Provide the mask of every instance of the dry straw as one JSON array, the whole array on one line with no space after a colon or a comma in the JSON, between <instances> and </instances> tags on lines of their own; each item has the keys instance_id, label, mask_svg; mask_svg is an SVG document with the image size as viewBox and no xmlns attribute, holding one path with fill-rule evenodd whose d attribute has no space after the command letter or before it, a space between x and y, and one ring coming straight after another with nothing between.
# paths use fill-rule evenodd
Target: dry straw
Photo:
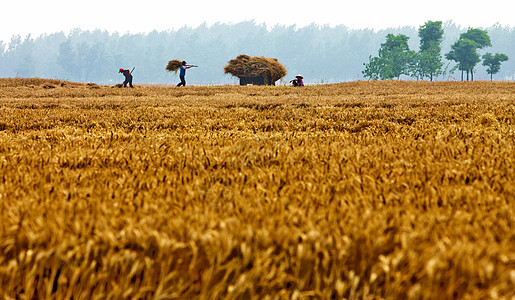
<instances>
[{"instance_id":1,"label":"dry straw","mask_svg":"<svg viewBox=\"0 0 515 300\"><path fill-rule=\"evenodd\" d=\"M274 58L258 57L251 57L247 55L242 54L231 60L227 63L229 64L224 67L224 72L240 78L245 77L258 77L262 76L266 78L271 78L273 83L274 82L286 76L287 71L285 67Z\"/></svg>"},{"instance_id":2,"label":"dry straw","mask_svg":"<svg viewBox=\"0 0 515 300\"><path fill-rule=\"evenodd\" d=\"M182 65L182 61L178 60L173 60L169 61L166 67L166 70L170 72L174 72L177 73L177 72L181 66Z\"/></svg>"}]
</instances>

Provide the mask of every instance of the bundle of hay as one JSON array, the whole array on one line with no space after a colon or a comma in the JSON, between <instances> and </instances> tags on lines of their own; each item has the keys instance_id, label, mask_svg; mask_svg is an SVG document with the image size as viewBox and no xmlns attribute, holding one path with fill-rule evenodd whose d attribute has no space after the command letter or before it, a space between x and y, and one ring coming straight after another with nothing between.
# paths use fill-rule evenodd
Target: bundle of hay
<instances>
[{"instance_id":1,"label":"bundle of hay","mask_svg":"<svg viewBox=\"0 0 515 300\"><path fill-rule=\"evenodd\" d=\"M242 78L243 77L258 77L262 76L266 78L270 78L274 82L286 76L287 71L285 67L274 58L256 57L251 57L247 55L242 54L233 59L229 61L227 66L224 67L225 74L230 74L236 77Z\"/></svg>"},{"instance_id":2,"label":"bundle of hay","mask_svg":"<svg viewBox=\"0 0 515 300\"><path fill-rule=\"evenodd\" d=\"M176 60L171 60L170 62L169 60L167 67L166 65L166 70L170 72L174 72L177 73L177 72L180 68L182 64L182 61Z\"/></svg>"}]
</instances>

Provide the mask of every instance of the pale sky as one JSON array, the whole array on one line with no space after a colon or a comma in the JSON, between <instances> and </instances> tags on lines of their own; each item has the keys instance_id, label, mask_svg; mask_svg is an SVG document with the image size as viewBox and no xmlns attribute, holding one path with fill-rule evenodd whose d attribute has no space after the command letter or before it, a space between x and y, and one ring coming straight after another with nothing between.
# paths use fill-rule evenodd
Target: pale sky
<instances>
[{"instance_id":1,"label":"pale sky","mask_svg":"<svg viewBox=\"0 0 515 300\"><path fill-rule=\"evenodd\" d=\"M12 35L19 34L23 38L30 33L32 37L62 31L67 34L74 28L89 30L99 29L122 33L144 33L152 31L175 30L185 26L196 27L204 22L210 25L217 22L226 23L235 23L248 20L271 27L277 24L301 27L314 23L320 25L344 25L353 29L369 28L378 30L390 27L413 26L417 28L427 20L448 22L452 20L455 24L465 27L487 27L498 23L503 26L515 27L514 7L513 0L491 0L485 1L467 0L431 0L427 1L405 0L367 0L347 1L325 0L259 0L251 1L239 0L139 0L88 0L84 1L68 0L17 0L3 2L0 6L0 39L7 43Z\"/></svg>"}]
</instances>

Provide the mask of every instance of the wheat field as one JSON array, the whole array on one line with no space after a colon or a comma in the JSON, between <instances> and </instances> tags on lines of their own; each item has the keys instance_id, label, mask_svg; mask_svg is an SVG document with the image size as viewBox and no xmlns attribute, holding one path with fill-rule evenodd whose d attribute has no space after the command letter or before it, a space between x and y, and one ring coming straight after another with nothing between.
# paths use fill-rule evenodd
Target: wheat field
<instances>
[{"instance_id":1,"label":"wheat field","mask_svg":"<svg viewBox=\"0 0 515 300\"><path fill-rule=\"evenodd\" d=\"M0 299L444 299L515 299L515 186L514 161L515 82L358 82L304 87L210 86L195 87L141 86L131 89L39 79L0 79Z\"/></svg>"}]
</instances>

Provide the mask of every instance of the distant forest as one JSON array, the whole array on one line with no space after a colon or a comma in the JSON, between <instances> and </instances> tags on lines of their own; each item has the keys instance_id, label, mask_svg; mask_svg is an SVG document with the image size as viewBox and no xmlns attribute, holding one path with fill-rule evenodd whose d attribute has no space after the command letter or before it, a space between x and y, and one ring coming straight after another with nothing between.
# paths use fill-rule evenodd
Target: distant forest
<instances>
[{"instance_id":1,"label":"distant forest","mask_svg":"<svg viewBox=\"0 0 515 300\"><path fill-rule=\"evenodd\" d=\"M288 74L284 79L285 83L298 74L302 74L306 83L328 83L363 80L364 63L369 62L369 56L375 56L388 33L408 35L410 49L417 51L419 46L418 27L400 27L376 31L371 29L350 29L342 25L334 27L313 25L298 28L294 26L276 26L269 28L264 24L257 24L253 20L234 24L202 25L194 28L186 27L172 31L155 31L143 34L121 34L98 30L92 31L74 30L68 33L60 32L34 37L13 36L8 44L0 41L0 77L36 77L105 84L115 84L123 81L123 76L118 73L118 68L134 68L134 84L174 84L178 82L178 76L165 70L168 61L174 59L185 60L200 67L188 70L186 78L189 84L233 84L238 82L236 78L224 74L223 69L227 62L240 54L277 58L288 70ZM480 55L487 52L507 54L510 60L503 63L500 72L493 77L497 80L515 80L515 28L496 25L482 29L487 31L491 39L492 47L482 49ZM449 51L451 46L466 29L449 22L443 25L442 57ZM474 80L490 80L485 67L478 63L474 76ZM458 71L453 74L447 73L435 80L460 80L460 75ZM444 70L451 70L455 63L444 59ZM406 77L401 79L412 80Z\"/></svg>"}]
</instances>

